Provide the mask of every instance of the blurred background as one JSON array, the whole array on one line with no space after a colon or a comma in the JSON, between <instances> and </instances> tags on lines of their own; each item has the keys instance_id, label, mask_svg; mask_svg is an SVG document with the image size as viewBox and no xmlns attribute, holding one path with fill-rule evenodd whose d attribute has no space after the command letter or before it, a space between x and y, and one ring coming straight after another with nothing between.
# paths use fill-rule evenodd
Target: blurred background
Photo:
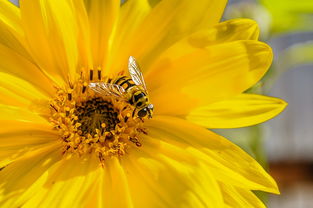
<instances>
[{"instance_id":1,"label":"blurred background","mask_svg":"<svg viewBox=\"0 0 313 208\"><path fill-rule=\"evenodd\" d=\"M276 180L280 188L281 194L277 196L273 195L268 196L263 193L257 193L270 208L313 208L313 86L313 0L229 0L224 16L224 20L243 17L253 19L258 22L261 32L260 39L273 47L275 57L273 64L268 74L260 83L249 91L253 93L260 93L284 99L290 104L280 116L264 124L241 129L221 130L216 130L243 148L253 156L267 169ZM17 4L18 0L10 0Z\"/></svg>"},{"instance_id":2,"label":"blurred background","mask_svg":"<svg viewBox=\"0 0 313 208\"><path fill-rule=\"evenodd\" d=\"M243 17L253 19L258 22L261 32L260 39L273 47L275 57L272 67L266 76L257 86L250 90L251 92L260 93L284 99L289 103L287 109L280 115L265 124L242 129L230 130L217 130L226 136L242 147L257 159L263 166L269 170L271 174L277 181L282 195L260 195L270 208L276 208L280 207L289 208L313 208L313 86L313 0L230 0L224 14L224 20Z\"/></svg>"}]
</instances>

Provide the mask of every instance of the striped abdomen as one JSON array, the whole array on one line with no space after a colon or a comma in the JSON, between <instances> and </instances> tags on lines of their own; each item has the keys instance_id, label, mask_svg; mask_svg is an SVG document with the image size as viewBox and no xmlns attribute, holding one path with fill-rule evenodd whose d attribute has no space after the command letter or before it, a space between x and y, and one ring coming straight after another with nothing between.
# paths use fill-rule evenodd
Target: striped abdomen
<instances>
[{"instance_id":1,"label":"striped abdomen","mask_svg":"<svg viewBox=\"0 0 313 208\"><path fill-rule=\"evenodd\" d=\"M114 80L110 80L109 78L108 83L116 84L124 88L126 92L132 87L136 86L136 85L130 77L125 76L121 76Z\"/></svg>"},{"instance_id":2,"label":"striped abdomen","mask_svg":"<svg viewBox=\"0 0 313 208\"><path fill-rule=\"evenodd\" d=\"M134 106L138 109L141 109L147 106L149 101L147 94L146 94L144 89L140 86L136 85L133 80L129 77L125 76L121 76L113 80L108 80L108 83L110 83L118 85L124 88L126 92L129 103Z\"/></svg>"}]
</instances>

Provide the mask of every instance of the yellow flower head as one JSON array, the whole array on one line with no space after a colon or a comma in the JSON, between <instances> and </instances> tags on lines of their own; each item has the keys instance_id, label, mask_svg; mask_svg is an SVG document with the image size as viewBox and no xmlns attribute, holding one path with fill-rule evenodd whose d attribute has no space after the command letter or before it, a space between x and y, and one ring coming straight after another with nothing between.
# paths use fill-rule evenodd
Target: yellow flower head
<instances>
[{"instance_id":1,"label":"yellow flower head","mask_svg":"<svg viewBox=\"0 0 313 208\"><path fill-rule=\"evenodd\" d=\"M0 5L0 192L0 207L136 207L163 208L176 207L265 207L251 191L256 190L278 193L276 183L262 168L258 163L239 148L206 128L234 128L257 124L273 117L283 110L286 105L281 99L243 93L261 79L271 64L272 54L270 47L257 41L259 32L255 22L244 19L239 19L218 23L227 1L200 0L195 3L189 0L165 0L159 1L129 0L122 4L117 0L21 0L20 9L6 0L1 0Z\"/></svg>"}]
</instances>

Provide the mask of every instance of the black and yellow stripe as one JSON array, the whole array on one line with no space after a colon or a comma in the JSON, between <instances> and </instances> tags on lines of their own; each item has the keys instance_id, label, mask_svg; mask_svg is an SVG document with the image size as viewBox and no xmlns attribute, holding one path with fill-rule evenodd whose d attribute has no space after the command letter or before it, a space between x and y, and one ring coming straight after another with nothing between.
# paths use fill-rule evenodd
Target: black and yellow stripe
<instances>
[{"instance_id":1,"label":"black and yellow stripe","mask_svg":"<svg viewBox=\"0 0 313 208\"><path fill-rule=\"evenodd\" d=\"M116 84L124 88L126 92L129 88L130 88L134 86L136 86L136 85L131 78L130 78L126 76L122 76L118 78L113 81L112 84Z\"/></svg>"},{"instance_id":2,"label":"black and yellow stripe","mask_svg":"<svg viewBox=\"0 0 313 208\"><path fill-rule=\"evenodd\" d=\"M129 104L133 105L135 108L132 115L134 117L135 115L141 118L146 117L148 114L149 118L151 118L153 107L150 107L151 105L147 94L143 86L137 85L135 83L130 77L126 76L120 76L114 79L107 78L105 81L107 83L120 86L121 87L125 90L125 98L128 100Z\"/></svg>"}]
</instances>

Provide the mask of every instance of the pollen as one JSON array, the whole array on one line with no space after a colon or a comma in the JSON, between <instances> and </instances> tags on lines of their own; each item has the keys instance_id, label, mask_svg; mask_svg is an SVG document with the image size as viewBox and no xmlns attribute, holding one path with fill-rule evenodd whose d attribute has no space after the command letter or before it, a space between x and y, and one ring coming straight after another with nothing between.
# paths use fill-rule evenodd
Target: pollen
<instances>
[{"instance_id":1,"label":"pollen","mask_svg":"<svg viewBox=\"0 0 313 208\"><path fill-rule=\"evenodd\" d=\"M60 140L64 146L62 151L64 155L75 155L82 156L88 154L95 154L101 161L105 161L106 157L119 156L126 154L129 148L137 148L142 146L140 139L140 134L147 133L143 126L144 119L132 116L135 108L125 100L117 97L99 94L88 87L90 82L96 77L98 82L105 80L101 78L101 74L98 69L97 77L91 70L87 80L82 78L74 83L69 84L66 89L56 88L56 97L50 101L50 121L56 131L58 131Z\"/></svg>"}]
</instances>

